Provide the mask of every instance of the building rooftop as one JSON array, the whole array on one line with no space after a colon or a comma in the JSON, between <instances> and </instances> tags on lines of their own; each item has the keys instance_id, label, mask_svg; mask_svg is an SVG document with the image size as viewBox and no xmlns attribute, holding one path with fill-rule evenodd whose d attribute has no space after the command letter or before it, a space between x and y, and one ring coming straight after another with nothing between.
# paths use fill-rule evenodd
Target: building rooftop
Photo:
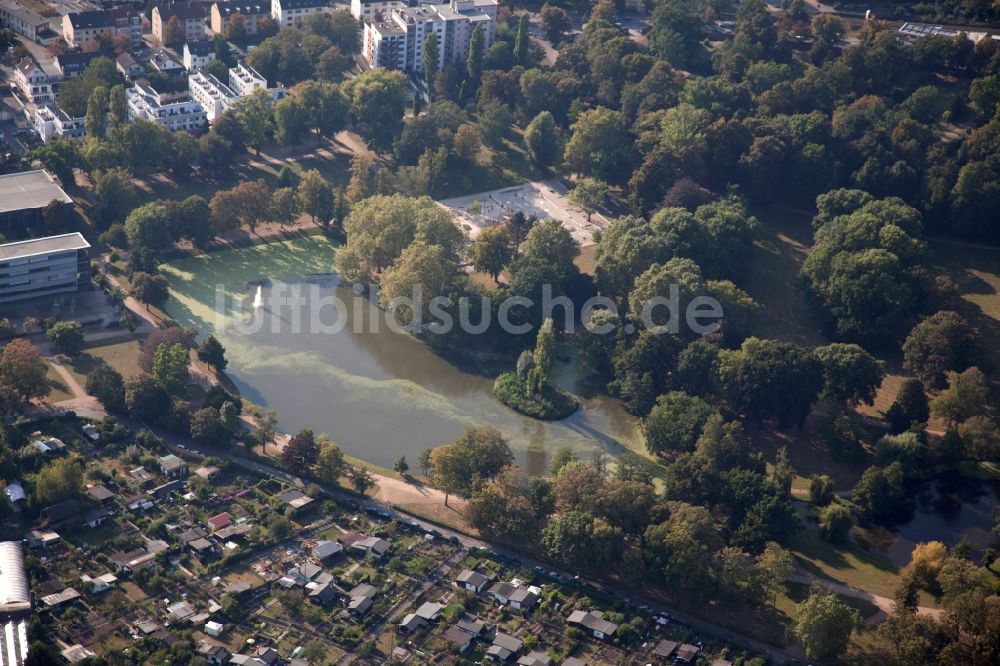
<instances>
[{"instance_id":1,"label":"building rooftop","mask_svg":"<svg viewBox=\"0 0 1000 666\"><path fill-rule=\"evenodd\" d=\"M111 14L102 10L94 10L75 13L71 13L67 15L72 26L76 29L110 27L114 24L114 16Z\"/></svg>"},{"instance_id":2,"label":"building rooftop","mask_svg":"<svg viewBox=\"0 0 1000 666\"><path fill-rule=\"evenodd\" d=\"M26 573L24 568L22 548L20 542L0 542L0 612L6 613L30 610L31 606L30 596Z\"/></svg>"},{"instance_id":3,"label":"building rooftop","mask_svg":"<svg viewBox=\"0 0 1000 666\"><path fill-rule=\"evenodd\" d=\"M73 203L71 199L46 170L33 170L22 172L0 175L0 214L28 209L37 209L46 207L51 201L56 200L66 203ZM73 236L83 238L78 234L69 234ZM61 238L60 235L52 238Z\"/></svg>"}]
</instances>

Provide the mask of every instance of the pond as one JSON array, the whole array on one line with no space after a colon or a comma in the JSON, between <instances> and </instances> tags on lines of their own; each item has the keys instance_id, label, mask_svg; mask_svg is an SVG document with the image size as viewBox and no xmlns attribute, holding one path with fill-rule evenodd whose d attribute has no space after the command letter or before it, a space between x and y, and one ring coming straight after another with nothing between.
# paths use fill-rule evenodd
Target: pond
<instances>
[{"instance_id":1,"label":"pond","mask_svg":"<svg viewBox=\"0 0 1000 666\"><path fill-rule=\"evenodd\" d=\"M911 502L908 514L902 517L895 527L896 536L885 552L886 556L896 564L901 566L908 563L915 544L930 541L940 541L949 547L957 545L964 537L971 546L973 560L978 560L983 548L998 540L991 531L1000 507L1000 482L974 479L950 471L918 486Z\"/></svg>"},{"instance_id":2,"label":"pond","mask_svg":"<svg viewBox=\"0 0 1000 666\"><path fill-rule=\"evenodd\" d=\"M517 414L498 402L492 395L492 377L461 369L410 336L379 326L377 331L357 324L379 313L376 307L341 284L332 270L335 247L323 238L315 236L240 249L226 250L176 261L161 267L172 288L166 311L183 326L195 326L204 335L214 333L226 348L229 363L227 373L245 397L257 404L278 410L280 430L293 432L305 427L328 434L348 453L387 467L400 455L405 455L412 467L422 450L457 439L466 425L493 425L501 430L515 451L518 463L532 473L544 473L553 450L567 445L584 457L601 450L614 456L642 450L640 421L626 412L619 401L589 391L574 362L556 361L554 383L583 397L580 411L560 422L541 422ZM294 306L277 304L277 297L297 288L301 296L299 312L307 312L322 299L334 295L350 306L343 311L343 329L334 333L309 330L308 316L296 319ZM320 321L329 326L335 320L328 307Z\"/></svg>"}]
</instances>

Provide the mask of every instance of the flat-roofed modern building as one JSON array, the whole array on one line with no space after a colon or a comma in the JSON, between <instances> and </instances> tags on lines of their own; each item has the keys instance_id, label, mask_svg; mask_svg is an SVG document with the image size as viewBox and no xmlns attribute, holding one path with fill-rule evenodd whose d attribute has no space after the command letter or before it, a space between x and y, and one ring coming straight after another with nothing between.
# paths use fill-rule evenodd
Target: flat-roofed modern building
<instances>
[{"instance_id":1,"label":"flat-roofed modern building","mask_svg":"<svg viewBox=\"0 0 1000 666\"><path fill-rule=\"evenodd\" d=\"M89 244L80 233L74 233L22 241L0 245L0 304L26 299L76 291L89 281Z\"/></svg>"},{"instance_id":2,"label":"flat-roofed modern building","mask_svg":"<svg viewBox=\"0 0 1000 666\"><path fill-rule=\"evenodd\" d=\"M71 199L46 170L33 170L8 174L0 175L0 233L4 233L8 238L29 235L28 230L39 220L42 210L54 200L68 204L73 203ZM15 227L20 228L20 233L15 233Z\"/></svg>"}]
</instances>

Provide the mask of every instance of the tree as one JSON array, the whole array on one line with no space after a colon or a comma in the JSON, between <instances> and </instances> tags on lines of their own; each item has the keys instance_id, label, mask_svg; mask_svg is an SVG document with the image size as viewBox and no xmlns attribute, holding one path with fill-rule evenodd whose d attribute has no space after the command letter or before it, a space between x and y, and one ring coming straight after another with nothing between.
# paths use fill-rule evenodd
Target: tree
<instances>
[{"instance_id":1,"label":"tree","mask_svg":"<svg viewBox=\"0 0 1000 666\"><path fill-rule=\"evenodd\" d=\"M211 407L205 407L196 411L191 417L190 430L190 435L193 440L209 445L218 446L223 446L229 443L232 434L223 421L218 410Z\"/></svg>"},{"instance_id":2,"label":"tree","mask_svg":"<svg viewBox=\"0 0 1000 666\"><path fill-rule=\"evenodd\" d=\"M99 363L87 374L85 386L86 392L97 399L105 409L111 412L121 412L125 410L125 389L123 376L115 369L106 363Z\"/></svg>"},{"instance_id":3,"label":"tree","mask_svg":"<svg viewBox=\"0 0 1000 666\"><path fill-rule=\"evenodd\" d=\"M319 447L311 430L307 429L302 429L287 442L281 452L281 459L285 469L303 472L310 470L317 463L319 454Z\"/></svg>"},{"instance_id":4,"label":"tree","mask_svg":"<svg viewBox=\"0 0 1000 666\"><path fill-rule=\"evenodd\" d=\"M84 343L84 333L81 325L78 321L72 320L54 323L46 332L46 338L53 343L54 347L57 352L71 356L76 356L82 351Z\"/></svg>"},{"instance_id":5,"label":"tree","mask_svg":"<svg viewBox=\"0 0 1000 666\"><path fill-rule=\"evenodd\" d=\"M333 208L334 204L332 187L327 180L322 177L318 170L313 169L303 173L297 192L298 203L302 211L310 215L314 223L319 220L325 231L329 233L329 225L334 212Z\"/></svg>"},{"instance_id":6,"label":"tree","mask_svg":"<svg viewBox=\"0 0 1000 666\"><path fill-rule=\"evenodd\" d=\"M513 53L516 64L523 66L528 66L528 56L530 44L530 15L527 11L520 15L513 49Z\"/></svg>"},{"instance_id":7,"label":"tree","mask_svg":"<svg viewBox=\"0 0 1000 666\"><path fill-rule=\"evenodd\" d=\"M127 97L124 86L120 84L111 87L109 97L107 119L107 129L110 131L123 127L128 121L128 114Z\"/></svg>"},{"instance_id":8,"label":"tree","mask_svg":"<svg viewBox=\"0 0 1000 666\"><path fill-rule=\"evenodd\" d=\"M920 588L936 593L940 591L938 578L945 563L948 553L947 547L939 541L916 543L910 557L910 561L903 570L902 575L911 579Z\"/></svg>"},{"instance_id":9,"label":"tree","mask_svg":"<svg viewBox=\"0 0 1000 666\"><path fill-rule=\"evenodd\" d=\"M78 164L78 158L75 144L65 137L56 135L43 145L33 148L29 153L29 158L41 161L44 166L61 181L64 187L71 187L75 185L74 165Z\"/></svg>"},{"instance_id":10,"label":"tree","mask_svg":"<svg viewBox=\"0 0 1000 666\"><path fill-rule=\"evenodd\" d=\"M401 72L394 71L390 72L380 68L365 72L343 84L343 89L350 102L350 108L361 135L375 151L384 152L391 148L393 141L402 129L401 120L405 111L405 78Z\"/></svg>"},{"instance_id":11,"label":"tree","mask_svg":"<svg viewBox=\"0 0 1000 666\"><path fill-rule=\"evenodd\" d=\"M464 123L458 127L454 137L453 152L457 158L467 165L475 165L481 148L480 133L476 126L469 123Z\"/></svg>"},{"instance_id":12,"label":"tree","mask_svg":"<svg viewBox=\"0 0 1000 666\"><path fill-rule=\"evenodd\" d=\"M211 215L217 231L222 232L237 227L242 224L249 226L251 233L255 232L256 225L266 218L270 209L270 193L266 183L262 178L252 181L245 181L241 182L229 190L220 191L215 194L210 204Z\"/></svg>"},{"instance_id":13,"label":"tree","mask_svg":"<svg viewBox=\"0 0 1000 666\"><path fill-rule=\"evenodd\" d=\"M845 505L835 503L827 506L821 510L818 522L819 534L826 540L835 544L842 544L846 542L854 521L850 511Z\"/></svg>"},{"instance_id":14,"label":"tree","mask_svg":"<svg viewBox=\"0 0 1000 666\"><path fill-rule=\"evenodd\" d=\"M332 485L337 485L346 468L346 462L342 450L334 442L324 435L320 435L317 441L319 446L315 472L317 477L323 482Z\"/></svg>"},{"instance_id":15,"label":"tree","mask_svg":"<svg viewBox=\"0 0 1000 666\"><path fill-rule=\"evenodd\" d=\"M545 168L550 166L558 160L559 144L555 121L550 111L542 111L526 126L524 133L524 141L530 157L534 164L540 168Z\"/></svg>"},{"instance_id":16,"label":"tree","mask_svg":"<svg viewBox=\"0 0 1000 666\"><path fill-rule=\"evenodd\" d=\"M347 471L350 482L355 491L364 496L370 489L376 485L377 480L365 466L361 465L349 466Z\"/></svg>"},{"instance_id":17,"label":"tree","mask_svg":"<svg viewBox=\"0 0 1000 666\"><path fill-rule=\"evenodd\" d=\"M984 412L989 389L985 376L979 368L973 366L960 373L952 371L946 372L947 388L939 393L933 401L931 406L934 414L944 419L952 425Z\"/></svg>"},{"instance_id":18,"label":"tree","mask_svg":"<svg viewBox=\"0 0 1000 666\"><path fill-rule=\"evenodd\" d=\"M846 649L853 631L862 627L863 623L859 613L840 600L835 593L815 583L810 589L808 597L797 606L797 614L791 630L802 645L809 659L826 663L836 661Z\"/></svg>"},{"instance_id":19,"label":"tree","mask_svg":"<svg viewBox=\"0 0 1000 666\"><path fill-rule=\"evenodd\" d=\"M431 245L449 245L446 255L450 260L464 241L464 236L454 225L448 212L443 210L428 197L414 198L398 195L388 196L381 195L370 197L355 205L344 223L347 243L337 254L335 260L337 272L345 280L362 281L392 265L404 250L419 236Z\"/></svg>"},{"instance_id":20,"label":"tree","mask_svg":"<svg viewBox=\"0 0 1000 666\"><path fill-rule=\"evenodd\" d=\"M572 22L570 16L564 9L550 5L546 3L539 12L543 30L547 39L555 45L559 45L561 42L565 33L572 29Z\"/></svg>"},{"instance_id":21,"label":"tree","mask_svg":"<svg viewBox=\"0 0 1000 666\"><path fill-rule=\"evenodd\" d=\"M456 269L454 261L442 246L416 240L404 250L394 263L383 274L380 282L379 301L400 324L413 327L418 332L427 321L431 312L430 304L435 297L448 296L456 282Z\"/></svg>"},{"instance_id":22,"label":"tree","mask_svg":"<svg viewBox=\"0 0 1000 666\"><path fill-rule=\"evenodd\" d=\"M878 522L883 522L893 515L905 495L903 468L899 462L894 462L884 469L874 466L866 469L852 491L851 499L863 519Z\"/></svg>"},{"instance_id":23,"label":"tree","mask_svg":"<svg viewBox=\"0 0 1000 666\"><path fill-rule=\"evenodd\" d=\"M82 491L82 469L75 459L67 458L62 458L49 463L42 468L35 477L34 490L34 500L36 505L41 508L66 500L78 498Z\"/></svg>"},{"instance_id":24,"label":"tree","mask_svg":"<svg viewBox=\"0 0 1000 666\"><path fill-rule=\"evenodd\" d=\"M928 402L922 382L917 379L907 379L902 384L894 401L886 413L886 418L890 425L891 433L900 433L910 428L914 423L926 423L930 414Z\"/></svg>"},{"instance_id":25,"label":"tree","mask_svg":"<svg viewBox=\"0 0 1000 666\"><path fill-rule=\"evenodd\" d=\"M406 460L405 456L399 456L395 461L393 465L394 471L401 475L406 476L409 471L409 465Z\"/></svg>"},{"instance_id":26,"label":"tree","mask_svg":"<svg viewBox=\"0 0 1000 666\"><path fill-rule=\"evenodd\" d=\"M88 99L85 120L85 129L87 137L93 137L99 139L104 138L107 126L106 123L106 114L109 103L109 94L108 89L104 86L98 86L91 93Z\"/></svg>"},{"instance_id":27,"label":"tree","mask_svg":"<svg viewBox=\"0 0 1000 666\"><path fill-rule=\"evenodd\" d=\"M776 604L777 597L786 591L786 581L794 573L795 565L791 554L775 542L767 542L763 552L758 556L754 565L754 577L765 597L770 599L772 606Z\"/></svg>"},{"instance_id":28,"label":"tree","mask_svg":"<svg viewBox=\"0 0 1000 666\"><path fill-rule=\"evenodd\" d=\"M95 204L92 211L93 215L100 227L106 229L113 223L121 221L135 205L136 197L136 192L131 175L128 171L118 168L104 170L95 170L92 175Z\"/></svg>"},{"instance_id":29,"label":"tree","mask_svg":"<svg viewBox=\"0 0 1000 666\"><path fill-rule=\"evenodd\" d=\"M215 336L211 335L203 339L198 348L197 353L198 360L211 366L217 372L222 372L228 364L225 354L225 350L223 346Z\"/></svg>"},{"instance_id":30,"label":"tree","mask_svg":"<svg viewBox=\"0 0 1000 666\"><path fill-rule=\"evenodd\" d=\"M170 216L166 206L159 202L153 201L137 208L131 212L125 220L125 234L128 238L129 245L134 249L145 247L155 252L165 250L173 244L173 240L170 235Z\"/></svg>"},{"instance_id":31,"label":"tree","mask_svg":"<svg viewBox=\"0 0 1000 666\"><path fill-rule=\"evenodd\" d=\"M48 366L35 345L25 338L17 338L7 343L0 352L0 390L12 396L18 401L25 401L46 396L49 389L47 376Z\"/></svg>"},{"instance_id":32,"label":"tree","mask_svg":"<svg viewBox=\"0 0 1000 666\"><path fill-rule=\"evenodd\" d=\"M962 317L958 313L951 311L939 311L916 325L903 343L903 365L906 370L912 373L926 385L932 388L939 388L944 385L945 373L949 371L959 372L975 364L979 337L978 332Z\"/></svg>"},{"instance_id":33,"label":"tree","mask_svg":"<svg viewBox=\"0 0 1000 666\"><path fill-rule=\"evenodd\" d=\"M418 466L424 476L429 476L432 470L432 457L433 449L426 449L418 456Z\"/></svg>"},{"instance_id":34,"label":"tree","mask_svg":"<svg viewBox=\"0 0 1000 666\"><path fill-rule=\"evenodd\" d=\"M270 93L265 89L256 89L253 93L240 99L235 108L235 116L242 131L246 144L255 150L255 154L259 157L261 148L273 127L271 106L272 100Z\"/></svg>"},{"instance_id":35,"label":"tree","mask_svg":"<svg viewBox=\"0 0 1000 666\"><path fill-rule=\"evenodd\" d=\"M833 484L833 480L829 475L822 474L820 475L811 475L810 480L809 493L810 501L819 506L824 506L830 503L834 499Z\"/></svg>"},{"instance_id":36,"label":"tree","mask_svg":"<svg viewBox=\"0 0 1000 666\"><path fill-rule=\"evenodd\" d=\"M174 47L184 43L185 39L185 29L176 15L168 19L163 29L163 46Z\"/></svg>"},{"instance_id":37,"label":"tree","mask_svg":"<svg viewBox=\"0 0 1000 666\"><path fill-rule=\"evenodd\" d=\"M446 505L448 493L468 494L477 479L490 479L497 475L500 470L513 462L513 454L499 430L491 427L468 427L460 438L453 443L437 447L431 452L430 463L435 483L446 491Z\"/></svg>"},{"instance_id":38,"label":"tree","mask_svg":"<svg viewBox=\"0 0 1000 666\"><path fill-rule=\"evenodd\" d=\"M182 395L185 391L190 380L190 376L188 368L190 360L188 348L178 342L172 345L159 345L154 352L152 375L164 388L170 395Z\"/></svg>"},{"instance_id":39,"label":"tree","mask_svg":"<svg viewBox=\"0 0 1000 666\"><path fill-rule=\"evenodd\" d=\"M277 412L272 409L263 409L254 411L254 424L251 433L251 440L261 446L262 452L266 451L267 444L272 442L275 436L277 423Z\"/></svg>"},{"instance_id":40,"label":"tree","mask_svg":"<svg viewBox=\"0 0 1000 666\"><path fill-rule=\"evenodd\" d=\"M680 391L673 391L659 397L644 423L647 450L655 454L674 452L693 451L706 423L711 416L718 414L716 409L699 398L690 396Z\"/></svg>"},{"instance_id":41,"label":"tree","mask_svg":"<svg viewBox=\"0 0 1000 666\"><path fill-rule=\"evenodd\" d=\"M159 382L150 375L144 373L125 379L125 404L129 414L146 422L155 422L169 410L170 402L170 397Z\"/></svg>"},{"instance_id":42,"label":"tree","mask_svg":"<svg viewBox=\"0 0 1000 666\"><path fill-rule=\"evenodd\" d=\"M235 13L230 15L223 28L223 33L226 39L230 41L240 41L245 39L247 35L247 31L246 18L241 14Z\"/></svg>"},{"instance_id":43,"label":"tree","mask_svg":"<svg viewBox=\"0 0 1000 666\"><path fill-rule=\"evenodd\" d=\"M621 182L629 171L628 167L631 160L632 142L621 114L603 107L599 107L581 113L571 128L571 134L564 151L564 157L569 168L575 173L593 176L609 182Z\"/></svg>"},{"instance_id":44,"label":"tree","mask_svg":"<svg viewBox=\"0 0 1000 666\"><path fill-rule=\"evenodd\" d=\"M470 246L469 257L477 271L483 272L491 276L499 286L499 274L509 264L513 257L513 251L511 247L510 235L505 226L497 226L483 229L474 243Z\"/></svg>"},{"instance_id":45,"label":"tree","mask_svg":"<svg viewBox=\"0 0 1000 666\"><path fill-rule=\"evenodd\" d=\"M467 62L467 79L471 87L469 91L470 95L478 89L482 75L483 60L485 53L485 34L482 25L477 23L469 39Z\"/></svg>"},{"instance_id":46,"label":"tree","mask_svg":"<svg viewBox=\"0 0 1000 666\"><path fill-rule=\"evenodd\" d=\"M272 514L269 518L267 527L269 539L273 542L279 542L289 537L292 532L292 525L290 520L284 516L276 514Z\"/></svg>"},{"instance_id":47,"label":"tree","mask_svg":"<svg viewBox=\"0 0 1000 666\"><path fill-rule=\"evenodd\" d=\"M569 199L587 213L588 223L592 215L603 203L609 188L608 184L602 181L592 178L581 178L576 184L569 194Z\"/></svg>"},{"instance_id":48,"label":"tree","mask_svg":"<svg viewBox=\"0 0 1000 666\"><path fill-rule=\"evenodd\" d=\"M161 275L142 272L135 272L131 278L132 286L129 294L140 302L146 305L147 312L150 305L161 307L169 297L169 286L166 278Z\"/></svg>"},{"instance_id":49,"label":"tree","mask_svg":"<svg viewBox=\"0 0 1000 666\"><path fill-rule=\"evenodd\" d=\"M423 59L422 63L424 80L429 101L433 94L433 85L435 76L439 70L440 51L437 36L433 31L429 31L424 39L423 48Z\"/></svg>"},{"instance_id":50,"label":"tree","mask_svg":"<svg viewBox=\"0 0 1000 666\"><path fill-rule=\"evenodd\" d=\"M288 96L274 104L273 111L275 126L275 137L278 142L287 146L296 146L304 142L310 132L308 110L295 96Z\"/></svg>"},{"instance_id":51,"label":"tree","mask_svg":"<svg viewBox=\"0 0 1000 666\"><path fill-rule=\"evenodd\" d=\"M811 352L792 343L747 338L738 350L722 350L719 355L718 378L723 394L733 407L745 413L748 418L759 421L775 417L782 426L803 423L823 384L822 366Z\"/></svg>"},{"instance_id":52,"label":"tree","mask_svg":"<svg viewBox=\"0 0 1000 666\"><path fill-rule=\"evenodd\" d=\"M295 189L291 187L279 187L272 193L268 216L271 220L277 222L282 226L296 221L300 212L300 205L296 195Z\"/></svg>"},{"instance_id":53,"label":"tree","mask_svg":"<svg viewBox=\"0 0 1000 666\"><path fill-rule=\"evenodd\" d=\"M821 397L833 403L855 406L859 403L872 404L877 390L881 385L884 374L884 364L858 345L852 344L835 343L813 350L823 367L824 383Z\"/></svg>"}]
</instances>

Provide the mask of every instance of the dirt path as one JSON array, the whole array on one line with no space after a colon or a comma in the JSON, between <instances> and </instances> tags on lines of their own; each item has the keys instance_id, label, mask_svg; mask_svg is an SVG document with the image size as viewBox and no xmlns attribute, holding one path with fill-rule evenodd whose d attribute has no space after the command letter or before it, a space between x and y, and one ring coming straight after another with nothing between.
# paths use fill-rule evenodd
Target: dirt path
<instances>
[{"instance_id":1,"label":"dirt path","mask_svg":"<svg viewBox=\"0 0 1000 666\"><path fill-rule=\"evenodd\" d=\"M809 585L817 583L841 595L866 601L878 607L881 612L887 614L891 613L894 605L894 600L805 572L801 570L789 577L789 581ZM940 609L921 606L916 609L919 614L929 616L939 620L944 611ZM880 622L883 618L876 615L869 621Z\"/></svg>"}]
</instances>

